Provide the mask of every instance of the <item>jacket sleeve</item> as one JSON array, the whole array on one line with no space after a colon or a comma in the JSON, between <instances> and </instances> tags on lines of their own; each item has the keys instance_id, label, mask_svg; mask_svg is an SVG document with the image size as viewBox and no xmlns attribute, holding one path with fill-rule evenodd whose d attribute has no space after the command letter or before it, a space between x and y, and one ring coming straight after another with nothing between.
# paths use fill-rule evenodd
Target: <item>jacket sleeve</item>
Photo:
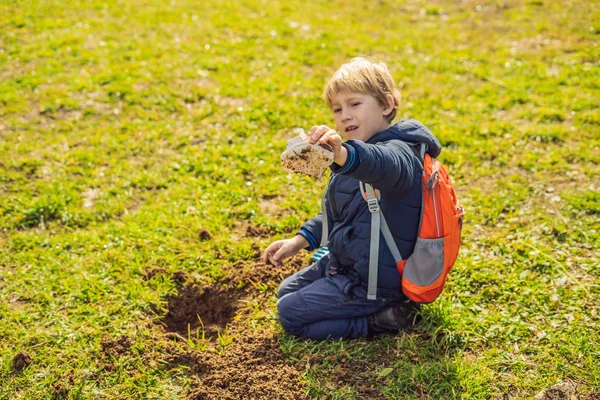
<instances>
[{"instance_id":1,"label":"jacket sleeve","mask_svg":"<svg viewBox=\"0 0 600 400\"><path fill-rule=\"evenodd\" d=\"M322 213L321 213L305 222L300 229L296 234L304 237L308 241L309 245L306 249L310 251L317 249L320 245L322 234Z\"/></svg>"},{"instance_id":2,"label":"jacket sleeve","mask_svg":"<svg viewBox=\"0 0 600 400\"><path fill-rule=\"evenodd\" d=\"M404 193L408 192L412 187L415 175L421 170L421 163L409 145L400 140L393 140L371 144L354 140L349 140L343 144L349 153L346 163L341 167L333 163L331 168L333 172L345 174L363 182L368 183L377 189Z\"/></svg>"}]
</instances>

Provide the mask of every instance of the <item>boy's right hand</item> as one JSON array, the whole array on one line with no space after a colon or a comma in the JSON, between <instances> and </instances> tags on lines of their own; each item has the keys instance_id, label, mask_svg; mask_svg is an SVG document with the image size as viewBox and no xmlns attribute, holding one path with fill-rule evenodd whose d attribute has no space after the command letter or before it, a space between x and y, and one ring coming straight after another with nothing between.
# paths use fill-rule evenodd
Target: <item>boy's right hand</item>
<instances>
[{"instance_id":1,"label":"boy's right hand","mask_svg":"<svg viewBox=\"0 0 600 400\"><path fill-rule=\"evenodd\" d=\"M311 127L311 132L309 136L309 143L313 144L318 142L321 144L329 144L333 150L334 156L334 162L340 166L344 166L348 155L347 150L342 145L342 137L334 130L325 125Z\"/></svg>"},{"instance_id":2,"label":"boy's right hand","mask_svg":"<svg viewBox=\"0 0 600 400\"><path fill-rule=\"evenodd\" d=\"M279 240L274 242L264 251L262 259L265 264L268 262L276 266L281 266L283 260L297 254L300 250L309 246L308 242L302 235L297 235L291 239Z\"/></svg>"}]
</instances>

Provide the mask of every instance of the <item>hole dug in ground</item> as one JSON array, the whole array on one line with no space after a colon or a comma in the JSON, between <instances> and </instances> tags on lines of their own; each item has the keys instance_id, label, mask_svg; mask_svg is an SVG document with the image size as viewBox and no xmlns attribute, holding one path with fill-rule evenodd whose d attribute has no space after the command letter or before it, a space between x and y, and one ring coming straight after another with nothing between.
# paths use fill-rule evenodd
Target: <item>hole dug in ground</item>
<instances>
[{"instance_id":1,"label":"hole dug in ground","mask_svg":"<svg viewBox=\"0 0 600 400\"><path fill-rule=\"evenodd\" d=\"M171 280L177 285L178 294L166 296L167 306L167 313L160 322L167 332L184 339L191 339L214 338L229 325L240 310L241 300L261 299L265 300L273 292L284 278L300 268L302 261L300 257L296 257L291 260L283 267L277 267L263 264L260 260L261 254L258 248L251 260L238 262L232 265L223 268L226 276L221 282L209 286L195 281L184 271L175 271L171 276ZM153 270L146 273L152 276L156 275Z\"/></svg>"},{"instance_id":2,"label":"hole dug in ground","mask_svg":"<svg viewBox=\"0 0 600 400\"><path fill-rule=\"evenodd\" d=\"M239 301L242 293L227 288L215 287L201 287L193 282L186 282L180 286L178 294L167 296L167 312L162 322L167 332L178 334L185 338L210 338L216 337L234 318L239 306ZM181 277L176 277L181 283Z\"/></svg>"}]
</instances>

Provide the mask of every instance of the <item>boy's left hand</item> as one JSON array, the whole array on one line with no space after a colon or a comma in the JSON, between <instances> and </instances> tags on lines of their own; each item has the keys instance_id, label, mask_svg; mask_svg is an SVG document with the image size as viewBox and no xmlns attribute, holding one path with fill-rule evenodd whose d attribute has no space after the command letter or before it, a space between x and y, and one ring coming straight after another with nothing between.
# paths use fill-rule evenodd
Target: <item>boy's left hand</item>
<instances>
[{"instance_id":1,"label":"boy's left hand","mask_svg":"<svg viewBox=\"0 0 600 400\"><path fill-rule=\"evenodd\" d=\"M334 162L342 167L345 164L347 156L347 150L342 145L342 137L334 130L325 125L321 125L319 126L312 126L309 138L309 143L313 144L318 142L322 144L326 143L330 145L334 153Z\"/></svg>"}]
</instances>

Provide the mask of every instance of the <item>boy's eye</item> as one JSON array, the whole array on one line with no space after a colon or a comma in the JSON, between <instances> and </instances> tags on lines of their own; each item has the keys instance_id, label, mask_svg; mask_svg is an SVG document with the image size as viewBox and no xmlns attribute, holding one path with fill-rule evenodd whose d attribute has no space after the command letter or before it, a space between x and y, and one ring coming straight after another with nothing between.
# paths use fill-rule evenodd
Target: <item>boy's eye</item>
<instances>
[{"instance_id":1,"label":"boy's eye","mask_svg":"<svg viewBox=\"0 0 600 400\"><path fill-rule=\"evenodd\" d=\"M334 113L338 113L342 110L339 108L334 108L333 111Z\"/></svg>"},{"instance_id":2,"label":"boy's eye","mask_svg":"<svg viewBox=\"0 0 600 400\"><path fill-rule=\"evenodd\" d=\"M361 104L360 102L354 102L356 103L352 103L351 106L355 107Z\"/></svg>"}]
</instances>

